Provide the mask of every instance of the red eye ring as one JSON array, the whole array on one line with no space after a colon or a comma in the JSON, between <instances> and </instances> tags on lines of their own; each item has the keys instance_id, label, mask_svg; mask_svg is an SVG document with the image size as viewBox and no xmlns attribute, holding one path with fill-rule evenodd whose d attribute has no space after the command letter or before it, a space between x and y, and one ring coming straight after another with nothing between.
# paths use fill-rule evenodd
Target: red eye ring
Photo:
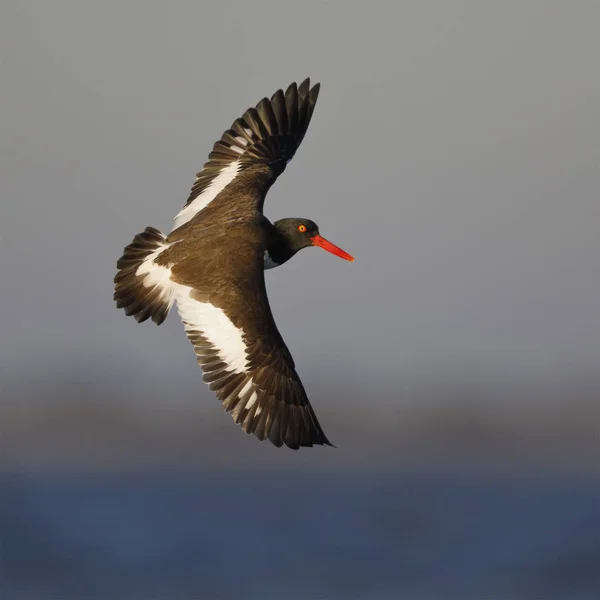
<instances>
[{"instance_id":1,"label":"red eye ring","mask_svg":"<svg viewBox=\"0 0 600 600\"><path fill-rule=\"evenodd\" d=\"M298 230L303 233L307 231L307 227L303 224L301 224L298 226Z\"/></svg>"}]
</instances>

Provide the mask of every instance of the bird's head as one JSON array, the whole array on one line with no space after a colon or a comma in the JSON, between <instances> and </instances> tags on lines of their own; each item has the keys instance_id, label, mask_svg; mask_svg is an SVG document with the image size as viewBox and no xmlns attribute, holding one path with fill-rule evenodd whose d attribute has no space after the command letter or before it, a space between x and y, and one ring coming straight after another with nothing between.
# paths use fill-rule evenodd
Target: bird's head
<instances>
[{"instance_id":1,"label":"bird's head","mask_svg":"<svg viewBox=\"0 0 600 600\"><path fill-rule=\"evenodd\" d=\"M318 226L315 222L309 219L295 218L285 218L275 222L274 225L283 236L289 249L295 252L307 247L316 246L321 248L339 257L354 263L354 257L344 251L320 235Z\"/></svg>"}]
</instances>

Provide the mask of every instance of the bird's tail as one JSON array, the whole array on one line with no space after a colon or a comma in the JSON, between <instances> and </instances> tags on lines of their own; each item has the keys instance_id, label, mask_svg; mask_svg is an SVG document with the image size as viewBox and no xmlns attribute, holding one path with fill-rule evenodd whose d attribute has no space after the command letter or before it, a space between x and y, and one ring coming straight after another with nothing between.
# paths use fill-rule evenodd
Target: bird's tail
<instances>
[{"instance_id":1,"label":"bird's tail","mask_svg":"<svg viewBox=\"0 0 600 600\"><path fill-rule=\"evenodd\" d=\"M123 255L117 262L118 272L114 279L115 288L114 297L118 308L123 308L126 314L134 316L138 323L151 318L158 326L165 320L174 301L174 293L170 278L170 269L155 262L160 253L168 247L166 236L155 228L148 227L141 233L137 234L131 243L125 247Z\"/></svg>"}]
</instances>

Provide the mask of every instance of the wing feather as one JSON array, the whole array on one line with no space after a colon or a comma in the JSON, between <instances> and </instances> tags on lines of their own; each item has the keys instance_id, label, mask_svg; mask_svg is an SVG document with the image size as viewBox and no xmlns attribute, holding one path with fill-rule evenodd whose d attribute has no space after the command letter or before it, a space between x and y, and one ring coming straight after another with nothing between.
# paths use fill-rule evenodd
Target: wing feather
<instances>
[{"instance_id":1,"label":"wing feather","mask_svg":"<svg viewBox=\"0 0 600 600\"><path fill-rule=\"evenodd\" d=\"M310 79L305 79L298 88L297 83L292 83L285 92L278 90L270 99L264 98L254 107L247 109L240 118L236 119L231 126L214 145L206 163L197 175L186 204L175 217L174 230L187 223L218 197L231 183L247 169L254 165L267 165L271 170L271 183L284 171L287 164L293 157L306 133L316 104L320 87L318 83L310 89Z\"/></svg>"},{"instance_id":2,"label":"wing feather","mask_svg":"<svg viewBox=\"0 0 600 600\"><path fill-rule=\"evenodd\" d=\"M276 446L284 445L296 449L302 446L331 445L324 433L313 410L296 370L293 359L276 326L270 308L265 286L261 242L257 241L254 251L249 243L240 243L227 252L228 262L222 263L223 254L217 254L216 265L203 264L201 271L192 257L172 266L171 273L177 307L188 337L194 348L198 363L203 371L203 379L244 431L261 439L268 439ZM217 244L220 235L224 238L232 232L222 232L212 243Z\"/></svg>"}]
</instances>

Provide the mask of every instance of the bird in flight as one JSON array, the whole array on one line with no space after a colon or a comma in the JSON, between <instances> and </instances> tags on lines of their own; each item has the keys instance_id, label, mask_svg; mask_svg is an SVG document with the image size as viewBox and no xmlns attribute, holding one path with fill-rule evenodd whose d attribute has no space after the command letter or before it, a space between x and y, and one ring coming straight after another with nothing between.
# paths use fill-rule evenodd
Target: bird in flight
<instances>
[{"instance_id":1,"label":"bird in flight","mask_svg":"<svg viewBox=\"0 0 600 600\"><path fill-rule=\"evenodd\" d=\"M324 434L298 375L291 355L275 324L266 293L264 270L282 265L303 248L317 246L351 262L354 258L321 236L317 224L305 218L285 218L272 223L262 213L267 192L295 154L309 126L320 88L307 79L299 85L292 83L285 92L279 90L269 99L265 98L238 118L214 145L206 163L197 175L186 204L175 217L173 229L167 236L151 226L135 236L117 263L118 272L114 279L114 296L117 306L140 322L150 319L160 326L175 303L203 373L203 379L244 431L279 447L283 445L293 449L316 445L332 445Z\"/></svg>"}]
</instances>

